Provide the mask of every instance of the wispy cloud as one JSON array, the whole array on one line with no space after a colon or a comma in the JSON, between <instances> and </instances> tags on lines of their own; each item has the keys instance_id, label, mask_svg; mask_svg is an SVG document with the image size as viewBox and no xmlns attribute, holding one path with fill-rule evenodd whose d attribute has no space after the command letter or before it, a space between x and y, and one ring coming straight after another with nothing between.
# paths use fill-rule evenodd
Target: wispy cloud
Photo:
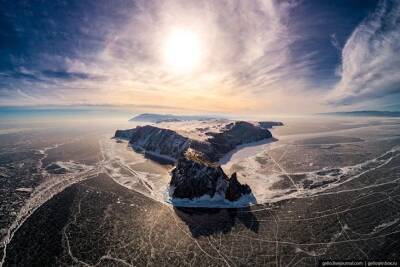
<instances>
[{"instance_id":1,"label":"wispy cloud","mask_svg":"<svg viewBox=\"0 0 400 267\"><path fill-rule=\"evenodd\" d=\"M376 11L367 18L354 31L346 43L342 51L342 62L340 70L340 80L332 91L328 97L328 102L335 105L350 105L380 97L386 96L390 94L400 93L400 1L382 1Z\"/></svg>"},{"instance_id":2,"label":"wispy cloud","mask_svg":"<svg viewBox=\"0 0 400 267\"><path fill-rule=\"evenodd\" d=\"M334 47L339 51L341 51L341 47L339 43L335 34L331 34L331 42Z\"/></svg>"},{"instance_id":3,"label":"wispy cloud","mask_svg":"<svg viewBox=\"0 0 400 267\"><path fill-rule=\"evenodd\" d=\"M113 87L125 88L123 94L135 94L137 98L146 101L143 96L147 94L156 96L161 94L167 99L173 96L172 103L181 104L189 102L200 105L207 104L211 109L221 105L227 107L225 103L232 102L231 107L242 108L255 105L255 96L264 95L283 88L290 88L294 91L302 86L300 79L307 70L308 61L294 60L290 52L290 45L299 37L295 34L290 33L288 26L289 13L294 4L286 2L278 3L273 1L139 1L131 20L123 28L108 39L106 47L100 56L94 69L117 79L109 79ZM175 28L183 28L194 32L200 36L204 51L202 66L190 74L183 75L172 73L160 62L163 42L170 31ZM178 98L182 98L182 103L178 103ZM291 82L297 86L288 86ZM197 100L204 103L193 103Z\"/></svg>"}]
</instances>

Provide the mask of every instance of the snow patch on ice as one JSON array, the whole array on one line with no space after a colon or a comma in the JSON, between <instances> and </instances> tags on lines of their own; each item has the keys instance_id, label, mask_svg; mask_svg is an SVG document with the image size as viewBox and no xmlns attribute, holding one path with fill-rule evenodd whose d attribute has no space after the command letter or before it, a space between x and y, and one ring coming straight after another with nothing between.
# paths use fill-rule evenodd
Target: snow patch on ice
<instances>
[{"instance_id":1,"label":"snow patch on ice","mask_svg":"<svg viewBox=\"0 0 400 267\"><path fill-rule=\"evenodd\" d=\"M69 161L57 161L54 163L61 167L62 168L66 169L68 173L72 173L74 174L93 169L93 166L90 166L76 162L75 162L71 160Z\"/></svg>"},{"instance_id":2,"label":"snow patch on ice","mask_svg":"<svg viewBox=\"0 0 400 267\"><path fill-rule=\"evenodd\" d=\"M22 188L17 188L16 191L21 192L28 192L29 193L33 191L33 188L29 188L21 187Z\"/></svg>"},{"instance_id":3,"label":"snow patch on ice","mask_svg":"<svg viewBox=\"0 0 400 267\"><path fill-rule=\"evenodd\" d=\"M382 223L374 227L374 230L373 228L372 233L375 233L383 230L390 226L394 225L399 222L400 219L398 218L394 219L394 220Z\"/></svg>"},{"instance_id":4,"label":"snow patch on ice","mask_svg":"<svg viewBox=\"0 0 400 267\"><path fill-rule=\"evenodd\" d=\"M325 168L315 171L308 172L288 173L283 170L268 173L264 164L257 159L268 150L270 146L276 147L285 146L285 144L273 143L268 139L257 143L244 145L232 152L221 161L226 163L222 166L225 172L229 174L233 165L238 164L243 168L236 170L241 182L248 184L252 191L252 195L244 197L235 202L231 202L217 195L212 198L206 195L198 199L173 199L169 197L168 190L170 176L136 171L130 167L134 161L145 161L144 156L127 149L128 144L117 143L109 139L103 143L102 149L106 159L104 164L106 172L118 183L130 189L135 190L155 200L173 205L187 207L240 207L252 205L256 203L271 203L294 198L304 198L319 194L330 194L327 191L339 186L387 164L396 157L400 156L400 146L395 147L380 156L355 165L335 168ZM284 183L286 179L291 182L285 186L276 188L276 184ZM192 124L189 128L193 129L193 124L189 122L180 122L180 124ZM209 126L207 121L202 127ZM296 175L296 180L290 177ZM133 161L129 157L135 157ZM174 124L169 122L164 124ZM198 124L203 122L195 122Z\"/></svg>"},{"instance_id":5,"label":"snow patch on ice","mask_svg":"<svg viewBox=\"0 0 400 267\"><path fill-rule=\"evenodd\" d=\"M355 165L335 168L324 168L317 171L292 173L282 172L270 174L265 174L265 166L256 160L257 155L246 159L240 162L240 166L244 167L238 174L241 181L248 184L251 188L254 195L258 203L271 203L293 198L303 198L319 194L323 194L327 191L353 180L365 174L388 164L395 158L400 156L400 146L396 146L388 151L377 157ZM291 180L292 176L303 177L290 186L282 189L277 188L273 188L273 185L285 179ZM307 180L308 185L304 184Z\"/></svg>"},{"instance_id":6,"label":"snow patch on ice","mask_svg":"<svg viewBox=\"0 0 400 267\"><path fill-rule=\"evenodd\" d=\"M240 145L235 148L235 149L224 155L219 161L219 164L220 162L222 168L229 168L232 163L238 161L242 159L248 158L265 150L265 147L277 139L271 138L267 138L269 139L264 139L259 141Z\"/></svg>"},{"instance_id":7,"label":"snow patch on ice","mask_svg":"<svg viewBox=\"0 0 400 267\"><path fill-rule=\"evenodd\" d=\"M135 170L134 165L146 162L146 158L141 154L137 153L132 150L127 142L120 143L108 138L104 138L100 142L101 151L103 156L102 167L103 171L109 175L117 183L131 190L134 190L148 197L158 201L163 202L163 191L170 178L159 173L155 173Z\"/></svg>"},{"instance_id":8,"label":"snow patch on ice","mask_svg":"<svg viewBox=\"0 0 400 267\"><path fill-rule=\"evenodd\" d=\"M225 126L230 123L235 121L226 119L213 119L215 120L197 121L186 121L168 122L164 122L158 123L154 126L161 128L169 129L174 131L181 135L194 140L203 141L207 140L210 137L205 133L209 132L216 133L220 133Z\"/></svg>"}]
</instances>

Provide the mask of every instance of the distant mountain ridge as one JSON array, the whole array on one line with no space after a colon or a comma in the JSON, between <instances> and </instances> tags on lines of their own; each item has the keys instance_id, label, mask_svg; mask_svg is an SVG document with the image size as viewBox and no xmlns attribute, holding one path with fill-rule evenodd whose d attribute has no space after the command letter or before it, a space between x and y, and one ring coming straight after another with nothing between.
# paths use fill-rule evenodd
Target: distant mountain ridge
<instances>
[{"instance_id":1,"label":"distant mountain ridge","mask_svg":"<svg viewBox=\"0 0 400 267\"><path fill-rule=\"evenodd\" d=\"M318 114L321 115L328 115L347 116L364 116L383 117L400 117L400 111L378 111L372 110L366 111L368 110L364 111L360 111L340 112L320 113Z\"/></svg>"},{"instance_id":2,"label":"distant mountain ridge","mask_svg":"<svg viewBox=\"0 0 400 267\"><path fill-rule=\"evenodd\" d=\"M135 116L128 121L153 122L151 123L167 122L180 121L201 120L206 120L219 119L219 118L211 116L190 115L178 115L166 114L146 113L145 113Z\"/></svg>"}]
</instances>

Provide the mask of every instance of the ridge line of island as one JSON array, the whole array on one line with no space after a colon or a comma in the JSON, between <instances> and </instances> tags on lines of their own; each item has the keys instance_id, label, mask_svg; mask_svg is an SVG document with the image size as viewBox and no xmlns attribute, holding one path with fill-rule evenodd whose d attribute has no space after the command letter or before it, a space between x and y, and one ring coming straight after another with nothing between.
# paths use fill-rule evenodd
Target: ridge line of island
<instances>
[{"instance_id":1,"label":"ridge line of island","mask_svg":"<svg viewBox=\"0 0 400 267\"><path fill-rule=\"evenodd\" d=\"M144 121L146 120L154 125L137 126L136 128L124 130L116 130L113 138L127 140L134 151L142 154L146 157L161 164L171 164L175 166L171 171L171 179L169 185L169 196L174 199L186 199L193 200L204 196L215 197L233 202L246 195L252 195L251 188L246 184L240 184L235 171L229 178L224 172L219 163L220 159L238 146L269 139L275 140L269 130L274 126L283 126L282 122L266 121L257 122L237 121L207 117L202 117L149 114L141 114L130 120Z\"/></svg>"}]
</instances>

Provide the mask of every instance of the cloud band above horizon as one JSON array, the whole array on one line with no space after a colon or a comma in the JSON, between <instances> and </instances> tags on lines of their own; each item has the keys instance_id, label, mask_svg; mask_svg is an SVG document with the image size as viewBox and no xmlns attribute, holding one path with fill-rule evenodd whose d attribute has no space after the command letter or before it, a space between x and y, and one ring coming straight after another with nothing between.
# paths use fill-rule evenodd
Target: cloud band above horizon
<instances>
[{"instance_id":1,"label":"cloud band above horizon","mask_svg":"<svg viewBox=\"0 0 400 267\"><path fill-rule=\"evenodd\" d=\"M337 7L315 1L156 1L134 1L118 0L111 4L106 0L90 4L53 1L42 6L12 4L7 8L0 25L5 31L0 37L3 41L2 54L6 60L0 65L0 105L123 105L154 106L187 110L201 110L213 112L245 112L301 113L320 112L339 108L344 105L352 107L369 103L373 98L399 94L399 4L391 1L383 1L376 5L375 1L366 1L362 4L352 0ZM198 40L201 56L195 68L176 71L169 64L165 64L165 47L171 32L188 31ZM174 62L174 55L168 55L169 63ZM384 101L381 106L391 104ZM179 49L185 49L184 43Z\"/></svg>"}]
</instances>

